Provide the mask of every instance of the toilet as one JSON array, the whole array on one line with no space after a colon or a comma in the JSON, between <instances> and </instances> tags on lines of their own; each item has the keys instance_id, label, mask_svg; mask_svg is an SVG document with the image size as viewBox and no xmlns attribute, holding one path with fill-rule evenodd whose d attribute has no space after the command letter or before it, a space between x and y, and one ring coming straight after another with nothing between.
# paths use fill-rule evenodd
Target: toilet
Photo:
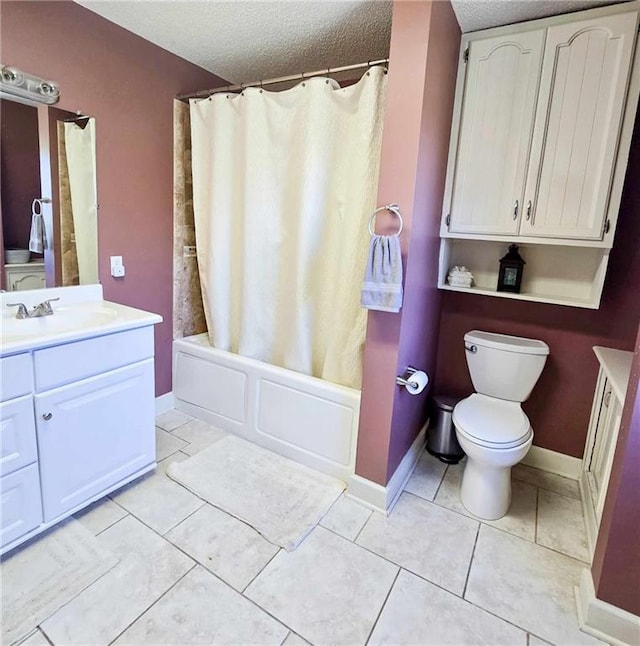
<instances>
[{"instance_id":1,"label":"toilet","mask_svg":"<svg viewBox=\"0 0 640 646\"><path fill-rule=\"evenodd\" d=\"M548 344L537 340L475 330L464 335L466 358L475 393L459 402L453 409L453 420L459 444L467 455L461 487L461 499L465 508L480 519L498 520L507 513L511 500L511 468L525 457L533 442L533 429L520 404L528 398L543 370L549 351Z\"/></svg>"}]
</instances>

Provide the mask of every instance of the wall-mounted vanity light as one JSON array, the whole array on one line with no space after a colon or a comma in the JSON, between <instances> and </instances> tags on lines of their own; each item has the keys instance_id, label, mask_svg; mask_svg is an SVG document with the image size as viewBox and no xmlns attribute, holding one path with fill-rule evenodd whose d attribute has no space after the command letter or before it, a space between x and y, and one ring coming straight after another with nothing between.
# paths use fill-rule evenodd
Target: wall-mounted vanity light
<instances>
[{"instance_id":1,"label":"wall-mounted vanity light","mask_svg":"<svg viewBox=\"0 0 640 646\"><path fill-rule=\"evenodd\" d=\"M27 105L36 106L39 104L54 104L59 101L60 91L56 83L23 72L16 67L1 65L0 82L0 98L4 98L19 102Z\"/></svg>"}]
</instances>

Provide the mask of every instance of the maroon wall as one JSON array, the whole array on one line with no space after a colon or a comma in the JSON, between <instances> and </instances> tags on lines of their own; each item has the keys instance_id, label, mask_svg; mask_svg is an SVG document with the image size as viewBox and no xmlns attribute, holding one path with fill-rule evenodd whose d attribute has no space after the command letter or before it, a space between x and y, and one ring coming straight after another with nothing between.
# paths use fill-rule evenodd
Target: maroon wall
<instances>
[{"instance_id":1,"label":"maroon wall","mask_svg":"<svg viewBox=\"0 0 640 646\"><path fill-rule=\"evenodd\" d=\"M592 346L599 345L626 350L632 350L640 315L640 118L637 117L616 234L611 255L600 310L591 310L451 292L443 294L436 376L436 391L465 395L473 391L468 374L463 346L463 336L468 330L476 329L542 339L550 345L550 355L542 375L524 409L531 420L535 435L534 442L537 446L582 458L598 369Z\"/></svg>"},{"instance_id":2,"label":"maroon wall","mask_svg":"<svg viewBox=\"0 0 640 646\"><path fill-rule=\"evenodd\" d=\"M597 598L640 616L640 387L640 330L639 326L630 380L626 396L615 455L593 562L592 572Z\"/></svg>"},{"instance_id":3,"label":"maroon wall","mask_svg":"<svg viewBox=\"0 0 640 646\"><path fill-rule=\"evenodd\" d=\"M4 244L7 248L28 248L31 220L31 206L33 199L40 197L40 181L37 108L6 100L0 100L0 173L2 225Z\"/></svg>"},{"instance_id":4,"label":"maroon wall","mask_svg":"<svg viewBox=\"0 0 640 646\"><path fill-rule=\"evenodd\" d=\"M127 31L73 2L61 1L1 2L0 56L3 64L11 64L37 75L57 81L61 89L60 108L96 117L100 276L106 299L160 313L165 321L156 328L156 394L160 395L171 390L173 194L172 163L173 135L172 101L176 94L227 84L223 80ZM123 255L127 274L121 279L111 278L109 268L109 255Z\"/></svg>"},{"instance_id":5,"label":"maroon wall","mask_svg":"<svg viewBox=\"0 0 640 646\"><path fill-rule=\"evenodd\" d=\"M396 202L400 205L405 225L401 240L406 273L404 303L400 314L370 311L368 318L356 469L358 475L383 485L387 483L426 418L425 404L427 392L413 397L395 384L395 377L410 364L430 372L434 366L440 296L436 288L439 211L441 206L460 32L449 2L416 2L396 0L394 4L380 176L377 204ZM398 223L380 217L378 232L384 232L387 223L394 232Z\"/></svg>"}]
</instances>

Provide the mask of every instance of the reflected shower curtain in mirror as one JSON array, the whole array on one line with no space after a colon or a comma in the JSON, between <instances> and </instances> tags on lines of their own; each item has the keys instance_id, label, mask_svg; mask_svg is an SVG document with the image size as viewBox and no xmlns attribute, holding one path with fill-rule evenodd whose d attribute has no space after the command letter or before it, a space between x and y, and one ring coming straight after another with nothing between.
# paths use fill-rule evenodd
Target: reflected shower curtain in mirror
<instances>
[{"instance_id":1,"label":"reflected shower curtain in mirror","mask_svg":"<svg viewBox=\"0 0 640 646\"><path fill-rule=\"evenodd\" d=\"M97 187L95 167L95 119L90 117L84 128L73 122L64 122L65 143L72 213L80 284L98 284L97 213Z\"/></svg>"},{"instance_id":2,"label":"reflected shower curtain in mirror","mask_svg":"<svg viewBox=\"0 0 640 646\"><path fill-rule=\"evenodd\" d=\"M366 327L366 311L360 308L360 293L368 247L367 219L376 206L386 76L381 68L371 68L358 83L341 89L335 81L323 78L308 79L289 90L275 93L249 87L240 95L217 94L205 100L191 102L193 186L197 252L207 324L212 346L355 388L361 387L362 357Z\"/></svg>"}]
</instances>

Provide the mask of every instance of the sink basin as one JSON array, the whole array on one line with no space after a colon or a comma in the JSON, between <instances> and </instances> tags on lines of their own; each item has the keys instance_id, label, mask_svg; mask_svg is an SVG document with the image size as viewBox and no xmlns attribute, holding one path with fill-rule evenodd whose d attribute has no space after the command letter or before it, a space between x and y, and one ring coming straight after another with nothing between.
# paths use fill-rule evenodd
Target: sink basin
<instances>
[{"instance_id":1,"label":"sink basin","mask_svg":"<svg viewBox=\"0 0 640 646\"><path fill-rule=\"evenodd\" d=\"M46 336L67 331L98 327L113 322L119 314L116 310L102 305L93 304L89 306L63 307L54 308L54 314L49 316L21 319L6 316L2 316L2 340L13 340L35 336Z\"/></svg>"}]
</instances>

